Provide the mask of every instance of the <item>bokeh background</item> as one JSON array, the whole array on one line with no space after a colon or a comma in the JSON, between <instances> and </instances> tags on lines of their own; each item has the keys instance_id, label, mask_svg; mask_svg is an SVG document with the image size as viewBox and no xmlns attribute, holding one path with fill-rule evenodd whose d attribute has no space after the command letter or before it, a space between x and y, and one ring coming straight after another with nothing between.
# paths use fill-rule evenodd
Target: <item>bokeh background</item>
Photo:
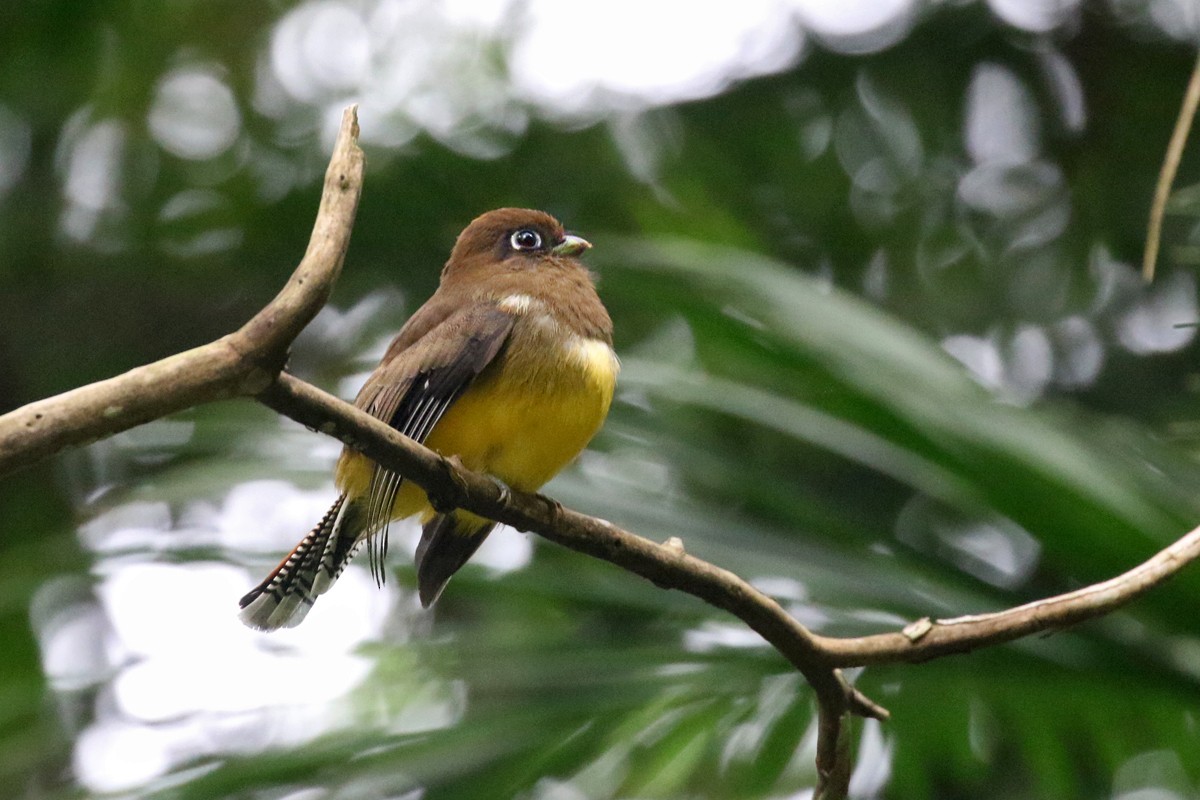
<instances>
[{"instance_id":1,"label":"bokeh background","mask_svg":"<svg viewBox=\"0 0 1200 800\"><path fill-rule=\"evenodd\" d=\"M347 266L331 304L295 344L292 371L350 397L394 331L431 290L455 235L476 213L505 204L546 208L588 239L625 367L605 430L549 491L565 503L659 540L679 535L690 551L744 575L821 633L848 635L894 629L911 619L995 610L1118 574L1200 522L1196 266L1200 249L1200 148L1185 153L1157 281L1146 287L1136 274L1153 187L1200 37L1200 7L1192 0L754 0L708 4L666 0L318 0L245 3L226 0L11 0L0 5L0 411L208 341L238 326L276 292L303 251L340 109L359 102L369 174ZM412 590L413 529L398 532L384 588L355 566L296 631L261 636L236 622L236 600L308 529L330 500L335 444L244 400L199 408L36 465L0 483L0 794L21 798L806 798L815 779L812 693L773 651L725 615L608 566L512 531L499 531L430 613L419 611ZM1200 574L1195 568L1121 612L1075 630L918 666L875 667L852 676L895 717L855 727L854 796L865 798L1195 798L1200 793Z\"/></svg>"}]
</instances>

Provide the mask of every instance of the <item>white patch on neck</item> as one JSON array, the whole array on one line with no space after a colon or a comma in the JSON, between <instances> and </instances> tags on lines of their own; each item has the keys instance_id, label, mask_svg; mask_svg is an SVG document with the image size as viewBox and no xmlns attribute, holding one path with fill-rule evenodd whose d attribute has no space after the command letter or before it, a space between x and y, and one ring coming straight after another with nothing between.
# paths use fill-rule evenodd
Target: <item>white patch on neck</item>
<instances>
[{"instance_id":1,"label":"white patch on neck","mask_svg":"<svg viewBox=\"0 0 1200 800\"><path fill-rule=\"evenodd\" d=\"M498 304L501 309L507 312L518 314L526 314L535 304L539 304L537 300L529 295L521 293L513 293L501 299Z\"/></svg>"}]
</instances>

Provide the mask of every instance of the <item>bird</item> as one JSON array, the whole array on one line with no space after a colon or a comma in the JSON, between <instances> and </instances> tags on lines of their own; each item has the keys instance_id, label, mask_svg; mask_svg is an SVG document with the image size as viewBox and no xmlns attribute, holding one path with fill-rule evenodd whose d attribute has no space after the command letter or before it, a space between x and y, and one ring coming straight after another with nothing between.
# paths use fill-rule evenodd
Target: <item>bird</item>
<instances>
[{"instance_id":1,"label":"bird","mask_svg":"<svg viewBox=\"0 0 1200 800\"><path fill-rule=\"evenodd\" d=\"M612 321L595 288L595 278L578 257L592 246L585 238L569 234L552 215L532 209L501 208L479 215L458 236L433 295L406 321L355 398L355 406L469 470L488 474L508 488L536 492L584 449L603 424L612 401L620 365L612 343ZM491 531L496 523L464 510L438 511L421 487L347 446L341 453L333 473L338 496L326 514L265 579L240 600L240 619L253 629L270 630L299 625L318 596L329 590L355 555L366 545L375 579L382 584L390 521L417 516L423 528L415 556L418 596L423 607L430 607Z\"/></svg>"}]
</instances>

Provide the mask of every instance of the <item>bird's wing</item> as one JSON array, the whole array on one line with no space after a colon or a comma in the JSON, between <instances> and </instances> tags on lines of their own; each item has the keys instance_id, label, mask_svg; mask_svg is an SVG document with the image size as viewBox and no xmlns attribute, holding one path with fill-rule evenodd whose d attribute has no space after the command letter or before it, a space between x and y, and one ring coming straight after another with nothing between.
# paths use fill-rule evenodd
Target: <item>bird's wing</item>
<instances>
[{"instance_id":1,"label":"bird's wing","mask_svg":"<svg viewBox=\"0 0 1200 800\"><path fill-rule=\"evenodd\" d=\"M453 403L502 350L517 318L492 304L473 306L450 315L403 349L392 348L385 360L368 381L356 400L357 405L416 441L422 442ZM382 531L383 535L372 538L371 561L377 580L382 581L381 563L386 551L386 529L402 477L393 471L375 466L366 501L365 534Z\"/></svg>"}]
</instances>

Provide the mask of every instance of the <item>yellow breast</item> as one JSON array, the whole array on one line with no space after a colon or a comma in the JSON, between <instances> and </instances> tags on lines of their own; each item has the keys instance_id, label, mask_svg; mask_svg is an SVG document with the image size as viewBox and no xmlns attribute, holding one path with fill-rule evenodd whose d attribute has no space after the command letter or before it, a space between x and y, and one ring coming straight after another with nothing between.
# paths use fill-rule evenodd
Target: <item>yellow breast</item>
<instances>
[{"instance_id":1,"label":"yellow breast","mask_svg":"<svg viewBox=\"0 0 1200 800\"><path fill-rule=\"evenodd\" d=\"M426 445L445 456L456 455L468 469L493 475L511 487L526 491L536 491L582 451L604 422L613 396L619 363L611 347L603 341L578 337L533 314L523 314L503 354L453 404L427 437ZM367 491L372 464L363 456L350 456L339 466L339 487L353 497ZM393 518L433 514L422 489L407 481L395 499Z\"/></svg>"},{"instance_id":2,"label":"yellow breast","mask_svg":"<svg viewBox=\"0 0 1200 800\"><path fill-rule=\"evenodd\" d=\"M575 457L597 432L607 414L615 386L618 363L612 350L605 342L574 337L549 343L544 336L515 337L498 369L488 371L457 400L427 438L427 445L444 455L457 454L466 467L491 474L513 487L531 492L539 488Z\"/></svg>"}]
</instances>

